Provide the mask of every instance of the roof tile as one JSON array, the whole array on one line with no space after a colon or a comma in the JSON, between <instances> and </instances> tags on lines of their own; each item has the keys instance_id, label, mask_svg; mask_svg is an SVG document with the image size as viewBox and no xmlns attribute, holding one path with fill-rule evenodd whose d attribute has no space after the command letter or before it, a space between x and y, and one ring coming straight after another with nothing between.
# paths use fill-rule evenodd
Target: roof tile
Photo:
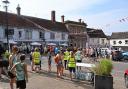
<instances>
[{"instance_id":1,"label":"roof tile","mask_svg":"<svg viewBox=\"0 0 128 89\"><path fill-rule=\"evenodd\" d=\"M107 38L103 31L101 30L91 28L87 28L87 35L88 33L89 37L94 38Z\"/></svg>"},{"instance_id":2,"label":"roof tile","mask_svg":"<svg viewBox=\"0 0 128 89\"><path fill-rule=\"evenodd\" d=\"M43 19L35 17L27 16L22 16L24 15L19 16L15 14L9 13L8 14L8 25L10 26L25 27L29 27L38 28L34 23L38 24L40 26L52 31L57 31L68 32L68 31L64 23L58 22L53 22L50 20ZM1 11L0 12L0 23L1 25L5 25L6 23L6 13ZM31 22L27 21L28 18ZM24 19L25 18L27 19Z\"/></svg>"},{"instance_id":3,"label":"roof tile","mask_svg":"<svg viewBox=\"0 0 128 89\"><path fill-rule=\"evenodd\" d=\"M114 32L113 34L112 32L111 39L124 39L128 38L128 32Z\"/></svg>"}]
</instances>

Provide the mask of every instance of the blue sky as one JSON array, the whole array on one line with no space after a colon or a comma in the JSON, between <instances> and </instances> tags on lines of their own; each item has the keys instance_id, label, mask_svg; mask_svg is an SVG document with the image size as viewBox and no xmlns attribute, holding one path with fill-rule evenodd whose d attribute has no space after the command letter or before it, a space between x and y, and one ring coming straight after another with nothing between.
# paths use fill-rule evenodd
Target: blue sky
<instances>
[{"instance_id":1,"label":"blue sky","mask_svg":"<svg viewBox=\"0 0 128 89\"><path fill-rule=\"evenodd\" d=\"M61 15L65 15L65 20L70 20L77 21L81 18L86 24L87 22L88 27L92 28L101 29L105 32L106 35L111 35L112 32L122 32L127 31L128 33L128 0L8 0L10 1L9 8L9 12L17 13L16 12L17 3L18 4L20 4L21 8L21 14L24 15L32 16L47 19L51 19L51 11L54 10L56 11L56 19L57 21L61 21ZM0 2L1 8L0 6L0 10L4 11L3 7L2 0ZM120 21L121 19L121 23ZM125 20L122 20L123 19Z\"/></svg>"}]
</instances>

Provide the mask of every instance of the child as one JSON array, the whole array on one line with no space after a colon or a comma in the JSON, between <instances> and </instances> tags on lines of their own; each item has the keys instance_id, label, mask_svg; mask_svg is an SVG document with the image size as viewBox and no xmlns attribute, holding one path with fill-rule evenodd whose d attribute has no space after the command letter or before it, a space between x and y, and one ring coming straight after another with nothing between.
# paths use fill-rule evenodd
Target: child
<instances>
[{"instance_id":1,"label":"child","mask_svg":"<svg viewBox=\"0 0 128 89\"><path fill-rule=\"evenodd\" d=\"M12 67L10 71L14 70L15 67L16 71L16 87L19 89L26 89L26 80L28 83L28 77L27 68L27 64L24 62L25 58L25 54L21 54L20 58L20 62L18 62Z\"/></svg>"}]
</instances>

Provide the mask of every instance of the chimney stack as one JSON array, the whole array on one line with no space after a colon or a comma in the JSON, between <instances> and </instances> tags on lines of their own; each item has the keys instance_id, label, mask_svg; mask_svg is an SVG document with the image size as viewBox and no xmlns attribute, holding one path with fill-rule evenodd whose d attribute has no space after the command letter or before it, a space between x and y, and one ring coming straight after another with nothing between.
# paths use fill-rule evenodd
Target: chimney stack
<instances>
[{"instance_id":1,"label":"chimney stack","mask_svg":"<svg viewBox=\"0 0 128 89\"><path fill-rule=\"evenodd\" d=\"M19 3L16 9L17 9L17 15L20 15L21 7L20 9Z\"/></svg>"},{"instance_id":2,"label":"chimney stack","mask_svg":"<svg viewBox=\"0 0 128 89\"><path fill-rule=\"evenodd\" d=\"M51 21L54 22L56 21L55 18L56 20L55 15L55 11L51 11Z\"/></svg>"},{"instance_id":3,"label":"chimney stack","mask_svg":"<svg viewBox=\"0 0 128 89\"><path fill-rule=\"evenodd\" d=\"M79 19L79 23L81 23L81 20L83 19Z\"/></svg>"},{"instance_id":4,"label":"chimney stack","mask_svg":"<svg viewBox=\"0 0 128 89\"><path fill-rule=\"evenodd\" d=\"M61 18L62 23L64 23L64 17L66 16L62 15Z\"/></svg>"}]
</instances>

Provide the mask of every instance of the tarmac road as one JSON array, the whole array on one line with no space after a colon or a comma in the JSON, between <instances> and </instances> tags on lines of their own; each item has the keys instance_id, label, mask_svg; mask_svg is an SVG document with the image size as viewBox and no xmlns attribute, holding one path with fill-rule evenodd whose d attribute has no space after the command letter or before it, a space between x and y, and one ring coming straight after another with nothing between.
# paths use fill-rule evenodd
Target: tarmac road
<instances>
[{"instance_id":1,"label":"tarmac road","mask_svg":"<svg viewBox=\"0 0 128 89\"><path fill-rule=\"evenodd\" d=\"M128 62L113 62L114 67L113 71L112 75L113 73L114 81L114 89L128 89L128 88L125 87L124 78L124 72L127 68L128 70Z\"/></svg>"}]
</instances>

